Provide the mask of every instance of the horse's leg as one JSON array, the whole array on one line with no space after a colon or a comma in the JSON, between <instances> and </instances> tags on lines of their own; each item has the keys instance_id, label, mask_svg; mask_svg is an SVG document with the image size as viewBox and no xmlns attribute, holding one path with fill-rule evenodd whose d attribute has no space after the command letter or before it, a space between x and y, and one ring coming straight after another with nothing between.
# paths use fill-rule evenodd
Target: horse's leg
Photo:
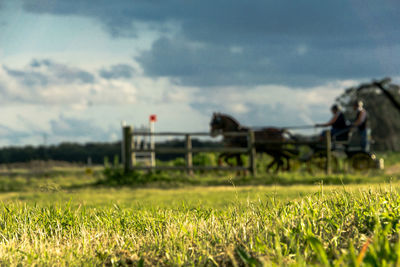
<instances>
[{"instance_id":1,"label":"horse's leg","mask_svg":"<svg viewBox=\"0 0 400 267\"><path fill-rule=\"evenodd\" d=\"M270 170L276 162L275 163L275 158L273 158L272 162L268 164L266 170L268 174Z\"/></svg>"},{"instance_id":2,"label":"horse's leg","mask_svg":"<svg viewBox=\"0 0 400 267\"><path fill-rule=\"evenodd\" d=\"M243 176L248 176L249 172L248 173L248 168L245 168L243 171ZM243 161L241 160L243 159L240 159L241 165L242 168L244 165Z\"/></svg>"},{"instance_id":3,"label":"horse's leg","mask_svg":"<svg viewBox=\"0 0 400 267\"><path fill-rule=\"evenodd\" d=\"M275 174L277 174L281 168L283 171L283 165L284 163L281 157L280 157L276 160L277 164L275 171Z\"/></svg>"},{"instance_id":4,"label":"horse's leg","mask_svg":"<svg viewBox=\"0 0 400 267\"><path fill-rule=\"evenodd\" d=\"M239 167L243 167L243 162L241 156L241 154L237 154L236 157L237 166ZM241 175L241 171L239 169L237 172L237 175ZM246 175L246 171L243 171L243 175Z\"/></svg>"},{"instance_id":5,"label":"horse's leg","mask_svg":"<svg viewBox=\"0 0 400 267\"><path fill-rule=\"evenodd\" d=\"M278 173L280 170L283 171L287 170L288 163L289 165L288 158L284 155L280 154L276 154L274 157L274 159L273 163L277 164L276 165L276 167L274 173ZM286 163L285 165L285 161L286 159Z\"/></svg>"},{"instance_id":6,"label":"horse's leg","mask_svg":"<svg viewBox=\"0 0 400 267\"><path fill-rule=\"evenodd\" d=\"M225 161L225 163L226 165L231 166L233 165L229 162L229 159L233 157L235 155L233 155L229 153L225 152L221 154L220 154L218 158L218 165L221 166L222 166Z\"/></svg>"},{"instance_id":7,"label":"horse's leg","mask_svg":"<svg viewBox=\"0 0 400 267\"><path fill-rule=\"evenodd\" d=\"M224 159L225 159L225 163L229 166L232 167L233 165L230 161L229 163L229 159L230 159L235 156L234 154L226 153L226 155Z\"/></svg>"},{"instance_id":8,"label":"horse's leg","mask_svg":"<svg viewBox=\"0 0 400 267\"><path fill-rule=\"evenodd\" d=\"M290 160L291 156L289 152L290 151L282 151L280 157L282 160L282 169L284 171L290 171L291 167L290 164ZM284 161L285 159L285 162L283 162ZM285 163L287 164L284 164Z\"/></svg>"},{"instance_id":9,"label":"horse's leg","mask_svg":"<svg viewBox=\"0 0 400 267\"><path fill-rule=\"evenodd\" d=\"M273 162L271 162L267 165L267 169L266 170L268 174L269 172L269 171L272 167L273 164L274 166L274 160L271 161Z\"/></svg>"},{"instance_id":10,"label":"horse's leg","mask_svg":"<svg viewBox=\"0 0 400 267\"><path fill-rule=\"evenodd\" d=\"M286 161L286 166L285 170L288 171L290 171L291 168L290 163L290 157L286 155L285 157Z\"/></svg>"},{"instance_id":11,"label":"horse's leg","mask_svg":"<svg viewBox=\"0 0 400 267\"><path fill-rule=\"evenodd\" d=\"M218 166L222 166L223 162L223 160L225 160L226 155L227 157L226 153L221 153L218 157Z\"/></svg>"}]
</instances>

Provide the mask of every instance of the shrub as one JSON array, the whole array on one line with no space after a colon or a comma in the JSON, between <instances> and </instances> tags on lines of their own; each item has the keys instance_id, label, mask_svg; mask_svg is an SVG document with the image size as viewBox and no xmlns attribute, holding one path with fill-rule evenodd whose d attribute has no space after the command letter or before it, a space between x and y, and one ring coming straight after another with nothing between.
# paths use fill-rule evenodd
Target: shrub
<instances>
[{"instance_id":1,"label":"shrub","mask_svg":"<svg viewBox=\"0 0 400 267\"><path fill-rule=\"evenodd\" d=\"M193 158L193 165L198 166L215 166L217 163L217 157L215 153L197 153L199 154L195 154Z\"/></svg>"}]
</instances>

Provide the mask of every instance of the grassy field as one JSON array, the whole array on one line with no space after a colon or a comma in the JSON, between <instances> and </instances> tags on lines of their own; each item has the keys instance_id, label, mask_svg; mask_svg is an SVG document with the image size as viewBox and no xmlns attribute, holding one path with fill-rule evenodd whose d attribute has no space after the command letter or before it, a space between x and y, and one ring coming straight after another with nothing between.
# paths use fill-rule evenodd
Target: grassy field
<instances>
[{"instance_id":1,"label":"grassy field","mask_svg":"<svg viewBox=\"0 0 400 267\"><path fill-rule=\"evenodd\" d=\"M133 175L120 183L113 184L103 176L101 168L94 169L76 168L37 170L33 172L17 170L2 175L0 179L0 265L66 265L147 266L157 265L166 266L275 266L308 266L312 265L331 266L400 266L400 208L398 167L394 159L386 172L370 173L366 175L354 174L338 174L328 177L321 174L288 173L270 176L262 175L253 178L221 173L187 177L182 174ZM134 183L129 184L130 179L139 179Z\"/></svg>"},{"instance_id":2,"label":"grassy field","mask_svg":"<svg viewBox=\"0 0 400 267\"><path fill-rule=\"evenodd\" d=\"M320 265L367 265L398 264L400 248L398 240L400 213L399 209L398 182L335 186L329 185L266 186L238 186L228 177L229 186L184 186L166 189L157 188L109 187L94 185L97 177L85 176L47 177L26 178L18 177L23 188L0 194L0 260L2 265L127 265L223 265L284 265L307 266L311 264Z\"/></svg>"}]
</instances>

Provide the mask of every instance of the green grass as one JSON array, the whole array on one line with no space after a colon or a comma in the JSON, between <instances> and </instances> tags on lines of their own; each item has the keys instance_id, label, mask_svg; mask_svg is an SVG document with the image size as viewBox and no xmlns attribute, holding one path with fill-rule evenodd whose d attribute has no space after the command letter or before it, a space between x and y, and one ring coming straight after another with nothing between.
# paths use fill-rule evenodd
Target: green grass
<instances>
[{"instance_id":1,"label":"green grass","mask_svg":"<svg viewBox=\"0 0 400 267\"><path fill-rule=\"evenodd\" d=\"M207 187L191 186L173 189L117 187L80 187L76 189L61 187L40 191L29 189L19 192L8 192L0 195L0 262L4 265L124 265L264 265L294 265L298 266L319 265L350 265L357 266L361 263L380 266L384 263L397 264L399 245L398 240L400 213L399 184L383 184L327 186L321 184L312 186L229 186Z\"/></svg>"},{"instance_id":2,"label":"green grass","mask_svg":"<svg viewBox=\"0 0 400 267\"><path fill-rule=\"evenodd\" d=\"M105 265L110 266L263 266L398 266L400 262L400 196L400 181L397 173L337 174L327 177L323 173L312 175L305 173L286 173L274 175L261 174L256 177L242 177L223 172L197 175L190 177L178 172L169 174L161 173L149 175L144 173L123 177L115 173L104 178L99 170L92 172L84 169L60 170L38 170L33 173L20 170L9 176L0 177L0 265L77 266ZM122 180L110 181L110 177ZM390 165L395 166L395 159Z\"/></svg>"}]
</instances>

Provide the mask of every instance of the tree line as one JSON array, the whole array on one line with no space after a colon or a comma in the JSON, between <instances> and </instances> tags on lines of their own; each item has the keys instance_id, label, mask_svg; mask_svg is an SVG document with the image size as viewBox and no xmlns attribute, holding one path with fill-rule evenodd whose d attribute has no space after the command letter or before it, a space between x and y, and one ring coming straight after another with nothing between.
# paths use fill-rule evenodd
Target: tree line
<instances>
[{"instance_id":1,"label":"tree line","mask_svg":"<svg viewBox=\"0 0 400 267\"><path fill-rule=\"evenodd\" d=\"M8 147L0 148L0 164L27 162L35 160L48 160L61 161L73 163L87 163L89 159L94 164L103 164L106 157L111 161L116 157L120 158L121 152L121 142L103 143L85 143L85 144L65 142L57 145L43 146L31 146L31 145L20 147ZM197 139L193 139L192 142L193 147L216 147L221 146L221 142L203 141ZM184 140L169 140L167 141L155 143L157 147L184 147ZM155 156L159 160L165 161L172 160L179 157L183 157L183 155L175 154L160 154Z\"/></svg>"}]
</instances>

